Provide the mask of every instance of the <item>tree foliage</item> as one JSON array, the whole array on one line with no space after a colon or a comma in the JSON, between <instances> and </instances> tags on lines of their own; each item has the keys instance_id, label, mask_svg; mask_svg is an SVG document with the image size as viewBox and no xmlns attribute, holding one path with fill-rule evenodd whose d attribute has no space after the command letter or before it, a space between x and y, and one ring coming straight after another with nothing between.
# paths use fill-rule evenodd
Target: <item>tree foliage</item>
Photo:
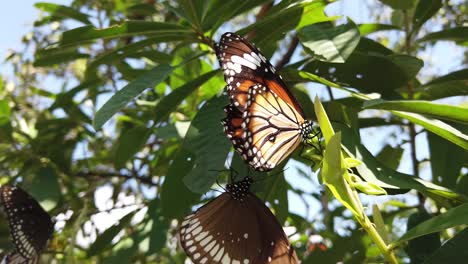
<instances>
[{"instance_id":1,"label":"tree foliage","mask_svg":"<svg viewBox=\"0 0 468 264\"><path fill-rule=\"evenodd\" d=\"M183 263L185 255L177 243L180 220L193 209L218 195L210 189L229 180L228 164L242 175L249 173L247 167L233 151L222 130L223 107L228 101L223 92L225 84L212 47L222 33L232 31L245 35L273 61L310 119L332 120L331 127L321 127L329 147L323 158L323 163L309 161L317 153L307 149L298 149L288 164L270 173L251 172L258 179L253 190L268 203L281 223L295 228L291 241L304 263L349 263L382 262L385 254L372 240L372 234L364 232L357 223L366 224L348 212L354 208L365 211L374 222L367 228L375 229L399 261L415 263L463 262L468 220L468 110L462 102L468 91L468 71L463 63L447 74L427 74L421 70L431 66L423 51L447 41L462 48L467 45L466 6L449 1L413 0L408 1L388 0L372 3L374 23L361 24L326 13L331 4L326 0L300 1L231 0L180 1L102 1L74 0L68 6L36 2L35 7L43 12L23 41L24 48L13 51L5 58L15 75L3 77L0 83L0 184L18 183L32 194L57 219L56 231L42 259L47 263L51 258L66 263ZM356 201L337 195L339 202L331 195L347 193L341 173L348 170L346 181L361 192L365 207L352 204ZM7 250L12 246L7 234L7 223L0 219L0 248ZM328 247L327 251L311 250L310 234L320 234ZM371 133L387 135L384 142L378 142L380 151L370 151ZM318 180L328 187L298 188L293 181L309 184ZM379 195L384 197L372 213L364 209ZM318 90L324 109L315 115L319 101L311 102ZM320 204L317 215L309 216L309 207ZM301 202L306 209L302 215L293 209ZM410 173L397 170L403 166L412 169ZM333 180L326 175L340 175Z\"/></svg>"}]
</instances>

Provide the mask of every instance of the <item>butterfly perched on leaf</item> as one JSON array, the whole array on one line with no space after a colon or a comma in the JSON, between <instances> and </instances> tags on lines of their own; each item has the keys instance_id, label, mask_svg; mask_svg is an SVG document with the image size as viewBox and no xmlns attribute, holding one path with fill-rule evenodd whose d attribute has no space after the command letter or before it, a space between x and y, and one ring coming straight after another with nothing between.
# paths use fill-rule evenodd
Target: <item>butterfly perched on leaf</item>
<instances>
[{"instance_id":1,"label":"butterfly perched on leaf","mask_svg":"<svg viewBox=\"0 0 468 264\"><path fill-rule=\"evenodd\" d=\"M298 146L302 142L307 142L314 134L313 122L305 118L304 112L296 99L289 90L280 75L276 74L276 70L255 46L239 35L229 32L222 35L220 42L216 46L216 53L225 77L230 104L224 108L227 116L223 121L224 132L231 141L236 151L255 169L261 171L267 171L271 170L288 157Z\"/></svg>"},{"instance_id":2,"label":"butterfly perched on leaf","mask_svg":"<svg viewBox=\"0 0 468 264\"><path fill-rule=\"evenodd\" d=\"M54 228L54 223L49 215L32 196L20 188L7 185L0 186L0 202L2 205L8 221L11 237L15 246L15 251L7 255L2 261L7 264L18 263L37 263L41 253L47 245L47 241L51 238Z\"/></svg>"},{"instance_id":3,"label":"butterfly perched on leaf","mask_svg":"<svg viewBox=\"0 0 468 264\"><path fill-rule=\"evenodd\" d=\"M195 264L211 264L222 263L245 264L295 264L299 263L297 256L280 224L272 213L259 198L248 190L253 181L251 177L245 177L242 181L227 184L225 192L200 208L195 212L185 217L181 225L180 234L180 241L185 252Z\"/></svg>"}]
</instances>

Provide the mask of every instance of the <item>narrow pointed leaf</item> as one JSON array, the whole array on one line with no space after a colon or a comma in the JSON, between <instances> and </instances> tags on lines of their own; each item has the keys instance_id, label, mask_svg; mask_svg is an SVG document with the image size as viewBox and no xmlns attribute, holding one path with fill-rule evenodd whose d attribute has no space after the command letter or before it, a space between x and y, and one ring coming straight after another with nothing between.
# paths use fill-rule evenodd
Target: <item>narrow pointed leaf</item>
<instances>
[{"instance_id":1,"label":"narrow pointed leaf","mask_svg":"<svg viewBox=\"0 0 468 264\"><path fill-rule=\"evenodd\" d=\"M374 100L364 101L363 107L367 109L374 109L395 110L416 113L434 117L436 118L468 123L468 108L442 104L434 103L427 101L387 101L379 99Z\"/></svg>"},{"instance_id":2,"label":"narrow pointed leaf","mask_svg":"<svg viewBox=\"0 0 468 264\"><path fill-rule=\"evenodd\" d=\"M168 65L162 64L143 74L128 84L120 90L98 110L93 121L93 125L95 129L99 129L110 118L136 97L147 88L154 88L155 86L163 81L170 75L174 68Z\"/></svg>"},{"instance_id":3,"label":"narrow pointed leaf","mask_svg":"<svg viewBox=\"0 0 468 264\"><path fill-rule=\"evenodd\" d=\"M445 230L445 229L461 225L468 225L468 202L457 207L450 209L446 212L442 214L431 218L432 219L427 220L407 231L396 243L400 244L405 241L428 234Z\"/></svg>"}]
</instances>

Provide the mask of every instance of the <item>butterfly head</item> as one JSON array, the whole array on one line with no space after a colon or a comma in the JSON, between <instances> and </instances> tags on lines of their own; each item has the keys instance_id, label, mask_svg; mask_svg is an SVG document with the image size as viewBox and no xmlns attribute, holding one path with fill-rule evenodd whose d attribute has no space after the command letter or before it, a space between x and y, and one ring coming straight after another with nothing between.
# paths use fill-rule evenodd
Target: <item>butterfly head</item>
<instances>
[{"instance_id":1,"label":"butterfly head","mask_svg":"<svg viewBox=\"0 0 468 264\"><path fill-rule=\"evenodd\" d=\"M227 192L229 193L234 200L243 201L243 199L249 192L250 187L253 182L253 181L252 177L246 176L243 180L236 182L227 184L226 187Z\"/></svg>"}]
</instances>

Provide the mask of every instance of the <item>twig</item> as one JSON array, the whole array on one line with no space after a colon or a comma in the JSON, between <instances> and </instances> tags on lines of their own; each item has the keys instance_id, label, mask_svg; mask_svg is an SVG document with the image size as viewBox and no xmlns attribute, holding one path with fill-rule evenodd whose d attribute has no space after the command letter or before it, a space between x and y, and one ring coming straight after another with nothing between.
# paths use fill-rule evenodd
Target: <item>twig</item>
<instances>
[{"instance_id":1,"label":"twig","mask_svg":"<svg viewBox=\"0 0 468 264\"><path fill-rule=\"evenodd\" d=\"M87 178L87 177L108 178L113 177L117 177L122 178L127 180L134 179L146 184L154 186L156 185L149 176L142 176L130 175L121 173L113 172L88 171L90 172L76 172L75 176Z\"/></svg>"},{"instance_id":2,"label":"twig","mask_svg":"<svg viewBox=\"0 0 468 264\"><path fill-rule=\"evenodd\" d=\"M296 34L292 39L288 49L284 56L282 58L277 64L276 68L277 70L281 70L290 60L299 43L299 40Z\"/></svg>"}]
</instances>

